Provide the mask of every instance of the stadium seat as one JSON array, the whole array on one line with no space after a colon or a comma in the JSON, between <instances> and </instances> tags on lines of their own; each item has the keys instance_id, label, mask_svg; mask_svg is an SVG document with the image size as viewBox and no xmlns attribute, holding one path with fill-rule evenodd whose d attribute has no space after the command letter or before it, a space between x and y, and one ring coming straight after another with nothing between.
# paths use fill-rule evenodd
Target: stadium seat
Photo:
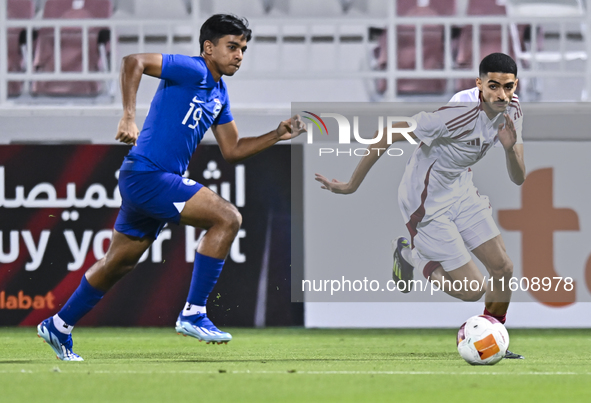
<instances>
[{"instance_id":1,"label":"stadium seat","mask_svg":"<svg viewBox=\"0 0 591 403\"><path fill-rule=\"evenodd\" d=\"M410 11L416 8L429 8L435 11L437 15L442 16L450 16L456 14L456 0L398 0L396 14L399 16L404 16L409 15Z\"/></svg>"},{"instance_id":2,"label":"stadium seat","mask_svg":"<svg viewBox=\"0 0 591 403\"><path fill-rule=\"evenodd\" d=\"M239 1L231 0L200 0L199 4L200 14L205 16L220 13L229 13L249 19L254 17L275 16L290 16L299 15L298 12L306 12L308 6L304 3L300 4L296 1L294 5L290 0L243 0ZM338 0L330 0L336 3ZM294 12L289 10L295 10Z\"/></svg>"},{"instance_id":3,"label":"stadium seat","mask_svg":"<svg viewBox=\"0 0 591 403\"><path fill-rule=\"evenodd\" d=\"M8 72L22 72L26 71L26 51L27 53L26 29L22 28L8 28L7 32L8 52ZM7 19L29 19L33 18L35 10L33 1L29 0L8 0L7 5ZM18 96L22 93L23 85L23 81L10 81L8 84L8 97L14 97Z\"/></svg>"},{"instance_id":4,"label":"stadium seat","mask_svg":"<svg viewBox=\"0 0 591 403\"><path fill-rule=\"evenodd\" d=\"M491 53L502 51L502 27L498 25L482 25L480 28L480 53L477 57L477 60L481 60L485 56ZM457 68L472 69L473 45L472 41L473 33L472 26L463 26L461 29L458 41L458 50L455 59L455 64ZM506 15L505 6L501 4L498 0L469 0L466 14L470 16L485 16ZM460 79L456 81L456 89L457 91L475 87L475 78Z\"/></svg>"},{"instance_id":5,"label":"stadium seat","mask_svg":"<svg viewBox=\"0 0 591 403\"><path fill-rule=\"evenodd\" d=\"M182 0L170 0L166 1L158 0L135 0L134 11L133 17L147 19L180 19L189 17L190 2L186 2Z\"/></svg>"},{"instance_id":6,"label":"stadium seat","mask_svg":"<svg viewBox=\"0 0 591 403\"><path fill-rule=\"evenodd\" d=\"M512 45L512 50L519 68L524 69L531 68L532 64L561 63L579 60L587 60L588 56L587 52L588 28L585 23L569 23L564 26L564 32L559 28L559 41L563 41L565 48L562 52L558 50L544 50L544 34L542 26L538 25L536 31L532 33L528 26L524 36L524 27L516 24L510 24L510 37ZM583 0L506 0L507 14L511 17L552 17L556 18L585 17L586 13ZM543 91L540 80L533 78L527 80L521 79L521 86L526 89L532 100L539 99ZM568 36L573 30L581 36L583 42L578 46L565 46ZM581 91L581 99L588 99L587 91L584 86ZM533 43L537 44L535 52L531 51ZM535 35L535 40L530 37ZM563 34L565 37L560 38Z\"/></svg>"},{"instance_id":7,"label":"stadium seat","mask_svg":"<svg viewBox=\"0 0 591 403\"><path fill-rule=\"evenodd\" d=\"M43 19L63 19L110 18L112 11L112 6L110 0L47 0L43 13ZM103 84L99 81L34 81L32 85L31 95L97 96L101 91ZM83 68L82 43L82 28L65 27L60 30L61 45L61 72L81 72ZM106 28L95 27L88 29L88 72L104 71L108 70L108 57L110 46L110 31ZM55 72L54 45L54 28L43 28L39 30L35 51L34 67L36 72Z\"/></svg>"},{"instance_id":8,"label":"stadium seat","mask_svg":"<svg viewBox=\"0 0 591 403\"><path fill-rule=\"evenodd\" d=\"M584 0L506 0L507 14L513 16L548 17L548 16L559 17L563 17L580 16L585 14Z\"/></svg>"},{"instance_id":9,"label":"stadium seat","mask_svg":"<svg viewBox=\"0 0 591 403\"><path fill-rule=\"evenodd\" d=\"M581 17L585 15L585 9L581 0L507 0L507 14L512 17ZM535 55L535 61L543 63L548 63L577 60L586 60L588 56L586 50L577 50L561 52L557 52L541 51L540 43L543 38L538 31L537 44L538 44L537 51ZM534 55L523 40L522 30L515 24L511 24L510 31L513 49L520 67L526 66L534 59ZM577 27L585 41L587 35L585 26L581 26Z\"/></svg>"},{"instance_id":10,"label":"stadium seat","mask_svg":"<svg viewBox=\"0 0 591 403\"><path fill-rule=\"evenodd\" d=\"M325 0L321 1L313 0L290 0L289 7L289 15L296 17L332 17L346 15L340 0Z\"/></svg>"},{"instance_id":11,"label":"stadium seat","mask_svg":"<svg viewBox=\"0 0 591 403\"><path fill-rule=\"evenodd\" d=\"M423 69L428 70L444 69L444 27L440 25L424 25L423 30ZM416 56L415 27L410 25L400 25L397 30L397 68L401 70L412 70L416 68L415 58ZM398 79L397 84L398 94L408 95L421 94L442 94L446 88L446 79ZM405 16L439 16L438 12L430 6L428 1L416 0L398 0L397 14ZM377 69L382 70L387 69L387 30L384 30L379 39L375 54L377 61ZM376 81L376 89L378 93L385 93L387 80L381 79ZM445 0L440 3L447 3L450 9L454 10L454 1Z\"/></svg>"}]
</instances>

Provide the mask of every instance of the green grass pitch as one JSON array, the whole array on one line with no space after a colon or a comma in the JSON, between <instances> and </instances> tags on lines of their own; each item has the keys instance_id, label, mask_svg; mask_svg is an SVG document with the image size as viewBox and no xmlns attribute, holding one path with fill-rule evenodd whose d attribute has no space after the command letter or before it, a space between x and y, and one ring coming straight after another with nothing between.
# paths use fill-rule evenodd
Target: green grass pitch
<instances>
[{"instance_id":1,"label":"green grass pitch","mask_svg":"<svg viewBox=\"0 0 591 403\"><path fill-rule=\"evenodd\" d=\"M460 358L455 347L455 330L327 330L292 328L246 329L229 329L235 338L227 345L207 345L189 337L180 337L170 328L77 328L75 332L75 350L87 360L79 363L58 361L50 348L37 338L35 328L0 328L0 402L106 402L110 401L165 402L171 401L196 402L374 402L514 402L591 402L591 330L511 330L511 349L526 356L526 360L504 360L495 366L471 367Z\"/></svg>"}]
</instances>

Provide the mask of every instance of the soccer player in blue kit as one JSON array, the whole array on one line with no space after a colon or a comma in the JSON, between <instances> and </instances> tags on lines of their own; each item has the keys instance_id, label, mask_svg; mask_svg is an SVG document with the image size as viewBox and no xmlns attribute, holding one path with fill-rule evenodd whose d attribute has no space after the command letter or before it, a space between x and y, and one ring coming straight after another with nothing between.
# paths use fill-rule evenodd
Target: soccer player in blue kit
<instances>
[{"instance_id":1,"label":"soccer player in blue kit","mask_svg":"<svg viewBox=\"0 0 591 403\"><path fill-rule=\"evenodd\" d=\"M59 312L38 325L38 333L52 348L60 359L66 361L82 361L81 357L74 353L71 332L74 325L100 301L103 296L115 283L132 270L167 222L189 225L207 230L197 249L187 302L176 322L177 333L220 344L232 340L231 335L218 329L207 317L206 302L218 279L228 252L241 224L241 216L236 207L199 183L183 177L192 155L207 130L211 127L226 162L236 163L281 141L291 139L306 130L299 116L281 122L275 130L257 137L240 138L230 110L230 104L223 75L233 76L240 67L251 33L246 20L230 15L219 14L211 17L200 28L201 55L197 57L163 54L134 54L123 58L120 77L124 112L119 124L116 139L133 146L123 162L119 177L122 205L116 221L111 243L105 257L94 264L82 278L81 284ZM135 122L136 94L143 73L161 80L140 134Z\"/></svg>"}]
</instances>

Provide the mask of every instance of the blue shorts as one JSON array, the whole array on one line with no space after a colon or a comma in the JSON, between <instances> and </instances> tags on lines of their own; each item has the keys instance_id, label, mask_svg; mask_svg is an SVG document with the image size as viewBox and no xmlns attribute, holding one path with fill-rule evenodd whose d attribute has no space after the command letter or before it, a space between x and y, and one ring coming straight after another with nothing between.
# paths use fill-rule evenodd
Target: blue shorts
<instances>
[{"instance_id":1,"label":"blue shorts","mask_svg":"<svg viewBox=\"0 0 591 403\"><path fill-rule=\"evenodd\" d=\"M114 228L119 232L127 235L141 238L145 237L156 238L167 222L179 224L180 220L180 214L186 202L204 186L190 179L182 177L176 174L160 171L137 171L121 170L119 176L119 188L122 198L122 204Z\"/></svg>"}]
</instances>

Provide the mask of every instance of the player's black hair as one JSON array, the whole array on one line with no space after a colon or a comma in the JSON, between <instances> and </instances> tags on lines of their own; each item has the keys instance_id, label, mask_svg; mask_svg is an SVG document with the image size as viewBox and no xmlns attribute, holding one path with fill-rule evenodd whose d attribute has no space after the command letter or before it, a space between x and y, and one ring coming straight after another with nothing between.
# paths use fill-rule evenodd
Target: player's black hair
<instances>
[{"instance_id":1,"label":"player's black hair","mask_svg":"<svg viewBox=\"0 0 591 403\"><path fill-rule=\"evenodd\" d=\"M217 41L222 37L228 35L240 35L245 37L247 42L251 39L251 35L252 31L248 28L248 22L246 18L240 18L234 15L226 14L215 14L205 21L201 27L199 40L200 46L200 51L203 52L204 46L204 42L208 40L217 45Z\"/></svg>"},{"instance_id":2,"label":"player's black hair","mask_svg":"<svg viewBox=\"0 0 591 403\"><path fill-rule=\"evenodd\" d=\"M492 53L482 59L479 68L479 75L482 76L486 75L490 72L497 73L503 73L514 74L515 77L517 77L517 66L514 60L509 56L503 53Z\"/></svg>"}]
</instances>

